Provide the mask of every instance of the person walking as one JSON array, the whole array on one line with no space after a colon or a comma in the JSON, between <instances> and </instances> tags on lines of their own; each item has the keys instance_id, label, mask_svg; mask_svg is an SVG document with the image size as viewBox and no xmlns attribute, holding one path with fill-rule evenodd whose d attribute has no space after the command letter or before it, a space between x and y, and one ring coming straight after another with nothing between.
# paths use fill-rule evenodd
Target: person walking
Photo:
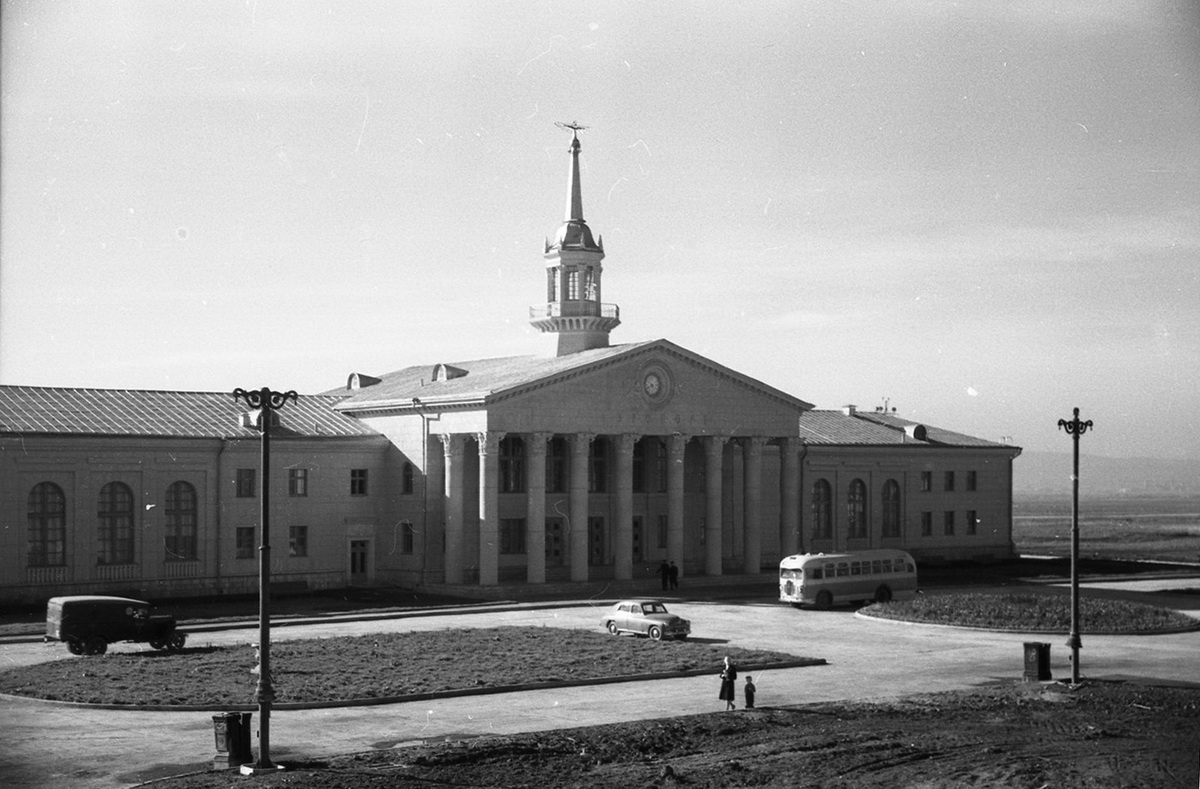
<instances>
[{"instance_id":1,"label":"person walking","mask_svg":"<svg viewBox=\"0 0 1200 789\"><path fill-rule=\"evenodd\" d=\"M669 587L673 590L678 588L679 569L674 561L671 561L669 568Z\"/></svg>"},{"instance_id":2,"label":"person walking","mask_svg":"<svg viewBox=\"0 0 1200 789\"><path fill-rule=\"evenodd\" d=\"M745 679L744 689L745 709L753 709L755 706L755 698L756 688L752 676L747 675Z\"/></svg>"},{"instance_id":3,"label":"person walking","mask_svg":"<svg viewBox=\"0 0 1200 789\"><path fill-rule=\"evenodd\" d=\"M726 701L726 710L731 710L735 709L734 701L736 693L736 688L735 684L737 677L736 665L732 662L729 656L725 656L723 669L720 674L721 684L718 699Z\"/></svg>"},{"instance_id":4,"label":"person walking","mask_svg":"<svg viewBox=\"0 0 1200 789\"><path fill-rule=\"evenodd\" d=\"M668 590L670 571L667 561L665 559L660 561L660 565L658 571L661 581L661 587L663 591Z\"/></svg>"}]
</instances>

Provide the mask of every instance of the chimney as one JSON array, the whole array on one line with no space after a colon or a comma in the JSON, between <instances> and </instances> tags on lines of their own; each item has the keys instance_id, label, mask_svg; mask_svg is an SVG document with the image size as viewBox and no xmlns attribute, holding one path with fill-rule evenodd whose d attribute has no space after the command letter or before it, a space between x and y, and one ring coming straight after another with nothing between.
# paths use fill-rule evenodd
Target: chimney
<instances>
[{"instance_id":1,"label":"chimney","mask_svg":"<svg viewBox=\"0 0 1200 789\"><path fill-rule=\"evenodd\" d=\"M842 411L844 415L849 416L856 416L856 412L857 406L853 404L850 404L843 406Z\"/></svg>"}]
</instances>

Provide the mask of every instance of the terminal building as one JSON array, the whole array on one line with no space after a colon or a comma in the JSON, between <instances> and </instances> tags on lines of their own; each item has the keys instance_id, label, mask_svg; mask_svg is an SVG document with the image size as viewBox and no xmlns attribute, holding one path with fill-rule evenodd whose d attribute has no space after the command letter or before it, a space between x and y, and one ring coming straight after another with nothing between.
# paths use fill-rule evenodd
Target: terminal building
<instances>
[{"instance_id":1,"label":"terminal building","mask_svg":"<svg viewBox=\"0 0 1200 789\"><path fill-rule=\"evenodd\" d=\"M271 413L270 523L273 589L284 591L374 585L487 593L485 587L653 579L661 561L675 562L682 576L763 575L767 585L786 554L895 547L927 562L1000 560L1012 556L1012 465L1019 448L907 420L890 410L822 409L664 339L611 344L620 309L602 300L603 240L584 221L577 131L571 142L565 219L544 249L544 297L528 310L530 323L546 336L545 355L439 360L386 373L341 373L336 389L301 397ZM0 603L37 603L62 594L127 594L150 599L253 592L257 589L261 477L258 432L245 404L227 393L0 386Z\"/></svg>"}]
</instances>

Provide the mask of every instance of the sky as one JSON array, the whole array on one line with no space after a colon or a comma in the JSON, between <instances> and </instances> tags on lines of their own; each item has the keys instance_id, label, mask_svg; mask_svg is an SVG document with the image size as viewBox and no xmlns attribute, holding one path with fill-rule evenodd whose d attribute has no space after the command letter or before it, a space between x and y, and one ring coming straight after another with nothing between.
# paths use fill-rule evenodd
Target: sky
<instances>
[{"instance_id":1,"label":"sky","mask_svg":"<svg viewBox=\"0 0 1200 789\"><path fill-rule=\"evenodd\" d=\"M1200 6L1190 0L891 0L728 3L234 0L4 0L0 10L0 384L214 391L263 388L314 393L344 385L350 372L377 375L413 365L543 352L547 338L528 325L529 308L545 298L543 245L563 221L571 137L554 122L581 123L583 215L605 244L604 299L622 310L613 344L663 338L823 408L884 406L907 418L1037 451L1071 451L1071 438L1056 425L1076 408L1095 425L1081 440L1082 454L1200 459Z\"/></svg>"}]
</instances>

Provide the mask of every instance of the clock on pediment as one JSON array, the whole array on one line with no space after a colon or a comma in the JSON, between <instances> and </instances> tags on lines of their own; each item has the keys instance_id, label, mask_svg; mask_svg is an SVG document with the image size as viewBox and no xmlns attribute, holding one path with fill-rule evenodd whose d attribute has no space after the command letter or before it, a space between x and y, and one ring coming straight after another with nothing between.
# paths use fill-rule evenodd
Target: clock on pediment
<instances>
[{"instance_id":1,"label":"clock on pediment","mask_svg":"<svg viewBox=\"0 0 1200 789\"><path fill-rule=\"evenodd\" d=\"M672 393L672 381L669 372L665 366L659 363L652 363L641 368L638 373L638 386L641 396L653 405L661 405L669 399Z\"/></svg>"}]
</instances>

